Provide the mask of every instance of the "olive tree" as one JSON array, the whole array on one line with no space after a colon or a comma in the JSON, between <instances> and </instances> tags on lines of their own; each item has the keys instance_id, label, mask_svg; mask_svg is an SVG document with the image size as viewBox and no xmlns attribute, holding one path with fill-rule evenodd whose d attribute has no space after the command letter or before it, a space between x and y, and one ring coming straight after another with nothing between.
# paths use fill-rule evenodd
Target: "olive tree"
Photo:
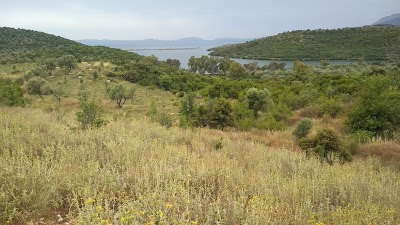
<instances>
[{"instance_id":1,"label":"olive tree","mask_svg":"<svg viewBox=\"0 0 400 225\"><path fill-rule=\"evenodd\" d=\"M246 96L246 100L248 103L249 109L253 110L253 113L254 117L258 117L258 112L260 111L264 111L266 110L268 106L272 105L272 100L270 97L269 91L266 89L259 90L256 88L251 88L247 91Z\"/></svg>"},{"instance_id":2,"label":"olive tree","mask_svg":"<svg viewBox=\"0 0 400 225\"><path fill-rule=\"evenodd\" d=\"M123 85L121 84L117 84L119 85L115 85L107 89L107 91L109 99L115 102L119 108L123 108L122 107L128 99L133 99L134 95L134 89Z\"/></svg>"}]
</instances>

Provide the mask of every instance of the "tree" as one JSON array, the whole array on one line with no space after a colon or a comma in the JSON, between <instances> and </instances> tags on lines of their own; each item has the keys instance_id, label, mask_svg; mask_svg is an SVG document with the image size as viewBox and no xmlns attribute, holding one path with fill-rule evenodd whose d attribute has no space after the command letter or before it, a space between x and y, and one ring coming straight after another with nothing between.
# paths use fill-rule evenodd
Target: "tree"
<instances>
[{"instance_id":1,"label":"tree","mask_svg":"<svg viewBox=\"0 0 400 225\"><path fill-rule=\"evenodd\" d=\"M310 73L311 71L311 67L308 65L300 61L295 61L294 65L294 69L297 76L304 76Z\"/></svg>"},{"instance_id":2,"label":"tree","mask_svg":"<svg viewBox=\"0 0 400 225\"><path fill-rule=\"evenodd\" d=\"M51 89L47 81L42 78L38 77L36 77L29 80L28 79L27 86L27 90L29 94L34 95L38 95L43 101L43 95L46 95L51 94Z\"/></svg>"},{"instance_id":3,"label":"tree","mask_svg":"<svg viewBox=\"0 0 400 225\"><path fill-rule=\"evenodd\" d=\"M210 100L208 107L208 124L211 128L224 129L225 127L232 126L234 121L233 109L231 103L227 100L223 98L222 98L214 100Z\"/></svg>"},{"instance_id":4,"label":"tree","mask_svg":"<svg viewBox=\"0 0 400 225\"><path fill-rule=\"evenodd\" d=\"M198 69L198 64L197 59L193 56L191 56L188 62L188 66L190 71L193 72L197 73Z\"/></svg>"},{"instance_id":5,"label":"tree","mask_svg":"<svg viewBox=\"0 0 400 225\"><path fill-rule=\"evenodd\" d=\"M177 68L180 68L181 62L177 59L168 59L167 58L166 63Z\"/></svg>"},{"instance_id":6,"label":"tree","mask_svg":"<svg viewBox=\"0 0 400 225\"><path fill-rule=\"evenodd\" d=\"M64 55L58 59L59 65L61 67L63 67L67 69L70 73L72 69L76 68L77 64L77 62L76 58L72 55Z\"/></svg>"},{"instance_id":7,"label":"tree","mask_svg":"<svg viewBox=\"0 0 400 225\"><path fill-rule=\"evenodd\" d=\"M60 104L61 101L61 96L62 98L65 94L65 90L63 85L59 85L53 88L51 88L51 92L54 97L55 97Z\"/></svg>"},{"instance_id":8,"label":"tree","mask_svg":"<svg viewBox=\"0 0 400 225\"><path fill-rule=\"evenodd\" d=\"M245 69L240 63L236 62L232 62L230 65L228 72L228 75L232 78L238 79L239 78L245 77L246 73L246 71Z\"/></svg>"},{"instance_id":9,"label":"tree","mask_svg":"<svg viewBox=\"0 0 400 225\"><path fill-rule=\"evenodd\" d=\"M44 65L47 72L49 76L51 76L53 71L56 69L56 61L53 59L47 59L44 61Z\"/></svg>"},{"instance_id":10,"label":"tree","mask_svg":"<svg viewBox=\"0 0 400 225\"><path fill-rule=\"evenodd\" d=\"M119 84L113 86L107 90L108 96L111 100L116 102L117 105L120 109L125 104L126 100L133 99L134 95L134 89L129 87L127 87L121 84Z\"/></svg>"},{"instance_id":11,"label":"tree","mask_svg":"<svg viewBox=\"0 0 400 225\"><path fill-rule=\"evenodd\" d=\"M272 100L270 97L269 91L267 89L259 90L256 88L251 88L247 91L246 96L246 100L248 103L249 109L253 110L254 117L258 118L258 112L264 110L266 110L268 106L272 104Z\"/></svg>"}]
</instances>

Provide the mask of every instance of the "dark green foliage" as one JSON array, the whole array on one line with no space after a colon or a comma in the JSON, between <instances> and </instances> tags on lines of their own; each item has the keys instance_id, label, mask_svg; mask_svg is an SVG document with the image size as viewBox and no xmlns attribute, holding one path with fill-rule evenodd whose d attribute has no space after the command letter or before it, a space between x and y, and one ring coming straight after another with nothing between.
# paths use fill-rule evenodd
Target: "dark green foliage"
<instances>
[{"instance_id":1,"label":"dark green foliage","mask_svg":"<svg viewBox=\"0 0 400 225\"><path fill-rule=\"evenodd\" d=\"M233 126L234 118L232 105L231 104L228 100L220 98L221 99L216 99L210 100L206 107L199 111L199 116L203 126L206 125L210 127L211 128L223 129L226 127Z\"/></svg>"},{"instance_id":2,"label":"dark green foliage","mask_svg":"<svg viewBox=\"0 0 400 225\"><path fill-rule=\"evenodd\" d=\"M97 105L96 105L94 101L87 101L85 102L81 102L80 106L80 110L76 114L78 123L82 129L90 129L99 128L105 125L109 122L102 117L103 111L101 107Z\"/></svg>"},{"instance_id":3,"label":"dark green foliage","mask_svg":"<svg viewBox=\"0 0 400 225\"><path fill-rule=\"evenodd\" d=\"M46 59L43 64L44 64L44 68L45 68L49 76L51 76L53 71L57 68L56 67L57 63L55 59Z\"/></svg>"},{"instance_id":4,"label":"dark green foliage","mask_svg":"<svg viewBox=\"0 0 400 225\"><path fill-rule=\"evenodd\" d=\"M229 68L228 73L229 77L236 79L242 78L246 76L246 71L244 67L240 64L236 62L232 62Z\"/></svg>"},{"instance_id":5,"label":"dark green foliage","mask_svg":"<svg viewBox=\"0 0 400 225\"><path fill-rule=\"evenodd\" d=\"M234 61L229 59L230 58L219 58L213 57L203 56L199 58L192 56L189 60L188 64L189 68L190 71L193 72L203 74L207 73L211 75L225 75Z\"/></svg>"},{"instance_id":6,"label":"dark green foliage","mask_svg":"<svg viewBox=\"0 0 400 225\"><path fill-rule=\"evenodd\" d=\"M44 95L48 95L51 94L51 89L47 81L42 78L38 77L35 77L27 81L27 90L29 94L34 95L38 95L42 100Z\"/></svg>"},{"instance_id":7,"label":"dark green foliage","mask_svg":"<svg viewBox=\"0 0 400 225\"><path fill-rule=\"evenodd\" d=\"M24 106L26 102L26 101L23 96L23 91L19 84L17 82L13 82L12 80L0 78L0 105L13 106Z\"/></svg>"},{"instance_id":8,"label":"dark green foliage","mask_svg":"<svg viewBox=\"0 0 400 225\"><path fill-rule=\"evenodd\" d=\"M304 138L300 140L300 147L305 150L309 153L312 153L319 157L320 159L329 163L329 165L333 163L335 157L340 159L342 162L351 161L351 155L347 152L341 149L341 143L339 137L333 130L329 129L323 129L317 133L316 137L312 139L308 139Z\"/></svg>"},{"instance_id":9,"label":"dark green foliage","mask_svg":"<svg viewBox=\"0 0 400 225\"><path fill-rule=\"evenodd\" d=\"M65 55L59 58L58 59L58 65L61 67L66 68L70 73L72 69L76 68L77 64L77 59L72 55Z\"/></svg>"},{"instance_id":10,"label":"dark green foliage","mask_svg":"<svg viewBox=\"0 0 400 225\"><path fill-rule=\"evenodd\" d=\"M400 128L400 94L399 87L389 78L385 76L378 76L376 77L372 77L366 80L364 89L361 93L360 98L351 111L348 116L348 124L352 132L363 131L367 131L371 132L375 135L389 135Z\"/></svg>"},{"instance_id":11,"label":"dark green foliage","mask_svg":"<svg viewBox=\"0 0 400 225\"><path fill-rule=\"evenodd\" d=\"M306 137L311 131L312 127L312 121L310 119L306 118L303 119L297 123L295 130L293 131L293 135L296 136L297 139L301 139Z\"/></svg>"},{"instance_id":12,"label":"dark green foliage","mask_svg":"<svg viewBox=\"0 0 400 225\"><path fill-rule=\"evenodd\" d=\"M264 111L272 104L272 100L271 100L269 91L267 89L259 90L255 88L251 88L247 91L246 96L246 100L250 109L254 111L253 112L254 117L258 117L258 112L263 110Z\"/></svg>"},{"instance_id":13,"label":"dark green foliage","mask_svg":"<svg viewBox=\"0 0 400 225\"><path fill-rule=\"evenodd\" d=\"M0 27L0 54L8 52L13 52L17 50L23 51L34 50L38 50L44 48L53 48L61 46L69 46L80 45L79 43L63 38L41 32L34 31L30 30L9 28L5 27Z\"/></svg>"},{"instance_id":14,"label":"dark green foliage","mask_svg":"<svg viewBox=\"0 0 400 225\"><path fill-rule=\"evenodd\" d=\"M282 63L273 62L269 63L269 64L262 67L263 70L268 70L272 71L279 70L284 70L284 69L286 65L286 63Z\"/></svg>"},{"instance_id":15,"label":"dark green foliage","mask_svg":"<svg viewBox=\"0 0 400 225\"><path fill-rule=\"evenodd\" d=\"M356 59L362 57L366 59L379 59L400 58L400 27L392 26L368 26L370 27L347 28L332 30L310 30L286 32L273 36L259 39L241 44L230 45L213 48L211 55L237 58L262 59L313 59L317 60L324 59Z\"/></svg>"},{"instance_id":16,"label":"dark green foliage","mask_svg":"<svg viewBox=\"0 0 400 225\"><path fill-rule=\"evenodd\" d=\"M134 95L134 89L130 87L125 86L121 84L117 84L119 85L110 86L112 87L107 88L107 92L109 99L115 102L119 108L123 108L122 107L125 103L128 100L133 99Z\"/></svg>"}]
</instances>

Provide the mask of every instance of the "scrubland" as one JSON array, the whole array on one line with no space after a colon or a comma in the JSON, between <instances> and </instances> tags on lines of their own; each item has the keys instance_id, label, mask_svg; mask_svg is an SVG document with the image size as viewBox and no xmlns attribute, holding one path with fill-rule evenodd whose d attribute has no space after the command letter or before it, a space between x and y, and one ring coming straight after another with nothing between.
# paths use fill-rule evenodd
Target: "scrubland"
<instances>
[{"instance_id":1,"label":"scrubland","mask_svg":"<svg viewBox=\"0 0 400 225\"><path fill-rule=\"evenodd\" d=\"M222 132L205 129L183 129L175 127L167 129L144 119L118 119L101 128L93 130L77 129L76 119L55 111L51 112L28 108L2 108L0 110L0 223L5 224L201 224L400 224L400 174L397 169L382 165L376 158L356 158L350 163L328 165L289 146L279 148L262 141L262 137L250 138L249 134L237 132ZM274 137L284 138L272 132L264 132L265 140Z\"/></svg>"}]
</instances>

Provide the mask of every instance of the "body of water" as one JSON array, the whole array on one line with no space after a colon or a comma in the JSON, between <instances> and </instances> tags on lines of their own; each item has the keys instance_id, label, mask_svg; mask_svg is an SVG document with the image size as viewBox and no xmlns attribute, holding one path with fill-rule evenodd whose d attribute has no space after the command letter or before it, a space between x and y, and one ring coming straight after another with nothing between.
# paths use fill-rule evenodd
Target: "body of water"
<instances>
[{"instance_id":1,"label":"body of water","mask_svg":"<svg viewBox=\"0 0 400 225\"><path fill-rule=\"evenodd\" d=\"M187 69L188 65L187 64L191 56L198 58L204 55L208 56L209 52L206 50L215 46L192 47L180 48L173 49L175 48L170 46L164 46L166 47L151 48L151 47L147 48L131 50L136 53L141 55L148 56L154 55L159 59L164 61L168 59L178 59L181 63L181 67ZM253 62L257 62L260 67L270 64L271 62L286 63L286 68L292 68L294 64L294 61L282 60L283 61L275 60L262 60L240 59L232 59L242 64L245 64ZM345 65L350 64L356 62L356 60L329 60L331 65ZM321 61L304 61L304 63L314 66L319 66Z\"/></svg>"}]
</instances>

